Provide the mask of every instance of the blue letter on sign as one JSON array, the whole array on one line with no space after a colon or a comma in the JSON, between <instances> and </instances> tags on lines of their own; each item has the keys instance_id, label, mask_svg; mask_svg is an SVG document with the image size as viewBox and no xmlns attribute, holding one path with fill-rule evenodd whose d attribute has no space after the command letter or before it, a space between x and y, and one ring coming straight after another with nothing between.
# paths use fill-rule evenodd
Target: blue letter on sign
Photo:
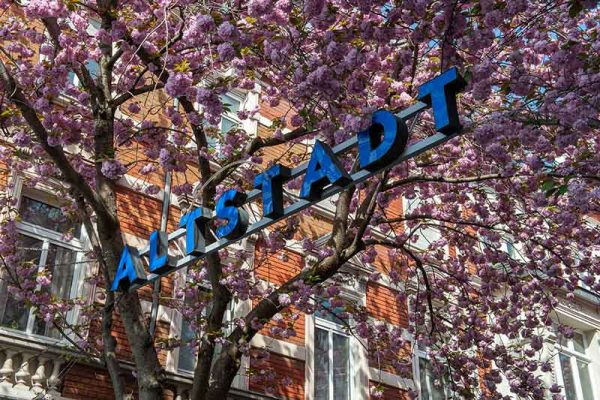
<instances>
[{"instance_id":1,"label":"blue letter on sign","mask_svg":"<svg viewBox=\"0 0 600 400\"><path fill-rule=\"evenodd\" d=\"M290 169L279 164L277 164L255 177L254 188L258 189L262 189L263 211L263 216L266 217L275 218L283 215L283 183L290 179L291 170Z\"/></svg>"},{"instance_id":2,"label":"blue letter on sign","mask_svg":"<svg viewBox=\"0 0 600 400\"><path fill-rule=\"evenodd\" d=\"M366 130L359 132L357 136L360 166L363 169L374 170L387 164L399 156L405 148L408 138L408 129L404 121L397 117L389 111L383 110L379 110L372 115L372 125Z\"/></svg>"},{"instance_id":3,"label":"blue letter on sign","mask_svg":"<svg viewBox=\"0 0 600 400\"><path fill-rule=\"evenodd\" d=\"M197 207L190 212L182 216L180 220L180 227L185 227L186 231L186 255L202 255L205 251L205 239L203 233L206 223L212 218L212 214L211 210L201 207Z\"/></svg>"},{"instance_id":4,"label":"blue letter on sign","mask_svg":"<svg viewBox=\"0 0 600 400\"><path fill-rule=\"evenodd\" d=\"M137 249L126 245L123 251L121 259L118 266L111 290L114 291L119 290L124 291L128 289L131 284L140 284L146 281L145 275Z\"/></svg>"},{"instance_id":5,"label":"blue letter on sign","mask_svg":"<svg viewBox=\"0 0 600 400\"><path fill-rule=\"evenodd\" d=\"M319 199L324 188L327 184L342 186L348 183L351 179L349 175L341 165L338 159L327 145L317 140L314 145L313 152L309 161L299 197L310 200L315 200Z\"/></svg>"},{"instance_id":6,"label":"blue letter on sign","mask_svg":"<svg viewBox=\"0 0 600 400\"><path fill-rule=\"evenodd\" d=\"M155 231L150 235L149 256L149 271L158 274L162 274L167 272L175 266L175 262L174 258L168 255L168 240L166 232Z\"/></svg>"},{"instance_id":7,"label":"blue letter on sign","mask_svg":"<svg viewBox=\"0 0 600 400\"><path fill-rule=\"evenodd\" d=\"M223 193L219 199L216 206L216 217L220 219L224 219L228 221L226 225L218 227L216 234L218 238L236 239L243 235L246 231L248 226L249 217L247 212L239 207L243 205L247 197L245 193L239 192L235 189L230 189Z\"/></svg>"},{"instance_id":8,"label":"blue letter on sign","mask_svg":"<svg viewBox=\"0 0 600 400\"><path fill-rule=\"evenodd\" d=\"M453 67L430 81L427 82L419 87L418 99L426 103L432 107L433 111L436 130L447 135L457 132L460 128L456 102L456 94L465 86L465 82L455 67Z\"/></svg>"}]
</instances>

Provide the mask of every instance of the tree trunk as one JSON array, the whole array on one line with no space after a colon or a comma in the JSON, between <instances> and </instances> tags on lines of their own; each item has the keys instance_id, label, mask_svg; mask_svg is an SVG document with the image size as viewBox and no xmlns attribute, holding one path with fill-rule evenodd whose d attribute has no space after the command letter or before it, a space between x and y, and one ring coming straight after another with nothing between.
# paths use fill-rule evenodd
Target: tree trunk
<instances>
[{"instance_id":1,"label":"tree trunk","mask_svg":"<svg viewBox=\"0 0 600 400\"><path fill-rule=\"evenodd\" d=\"M153 339L149 332L146 319L143 313L137 291L119 293L116 302L126 333L136 367L138 387L140 399L147 400L162 400L162 367L159 362ZM110 276L113 280L124 247L124 243L117 214L116 191L116 186L115 182L105 177L101 171L102 161L98 160L96 164L96 182L98 194L107 209L107 216L98 218L98 234ZM97 156L113 151L113 121L114 115L110 109L100 107L98 110L94 110L96 139L95 144Z\"/></svg>"},{"instance_id":2,"label":"tree trunk","mask_svg":"<svg viewBox=\"0 0 600 400\"><path fill-rule=\"evenodd\" d=\"M136 367L136 376L138 384L139 398L145 400L162 400L162 367L159 362L153 340L149 333L146 321L137 292L118 293L116 301L120 316L123 323ZM119 258L123 245L120 229L110 230L99 221L98 226L99 238L102 244L106 260L113 277L118 264Z\"/></svg>"}]
</instances>

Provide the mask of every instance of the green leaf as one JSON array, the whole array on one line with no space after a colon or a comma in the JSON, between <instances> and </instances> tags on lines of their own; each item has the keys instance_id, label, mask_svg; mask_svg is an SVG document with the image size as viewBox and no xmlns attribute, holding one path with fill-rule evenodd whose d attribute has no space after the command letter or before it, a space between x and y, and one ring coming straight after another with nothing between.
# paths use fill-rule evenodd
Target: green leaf
<instances>
[{"instance_id":1,"label":"green leaf","mask_svg":"<svg viewBox=\"0 0 600 400\"><path fill-rule=\"evenodd\" d=\"M548 197L556 190L556 185L555 181L551 178L546 178L543 182L541 186L542 191L544 191L547 198Z\"/></svg>"},{"instance_id":2,"label":"green leaf","mask_svg":"<svg viewBox=\"0 0 600 400\"><path fill-rule=\"evenodd\" d=\"M567 193L568 189L568 185L564 184L566 185L562 185L556 189L559 189L555 191L554 195L557 197L562 195L566 193Z\"/></svg>"}]
</instances>

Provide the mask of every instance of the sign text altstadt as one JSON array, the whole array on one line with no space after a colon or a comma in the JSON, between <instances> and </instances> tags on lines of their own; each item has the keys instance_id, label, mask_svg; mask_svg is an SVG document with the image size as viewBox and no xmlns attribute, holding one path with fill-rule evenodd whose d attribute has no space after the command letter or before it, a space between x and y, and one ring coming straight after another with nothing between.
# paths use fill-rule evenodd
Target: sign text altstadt
<instances>
[{"instance_id":1,"label":"sign text altstadt","mask_svg":"<svg viewBox=\"0 0 600 400\"><path fill-rule=\"evenodd\" d=\"M232 188L226 191L217 200L215 210L199 207L193 209L181 217L179 230L171 233L156 231L151 234L148 247L140 251L130 246L125 247L111 287L113 291L135 289L166 274L187 266L201 258L227 246L230 242L244 238L343 190L350 185L357 185L381 171L420 154L450 139L460 132L460 128L455 95L465 86L464 81L456 68L452 68L419 87L418 102L397 114L384 110L373 113L371 126L354 137L332 148L320 141L316 141L309 161L295 168L288 168L278 163L255 177L253 192L244 193ZM433 110L434 122L437 133L406 148L409 135L406 121L429 107ZM283 198L283 186L287 181L304 175L298 200L286 207ZM337 156L355 147L358 151L358 171L350 173L343 168ZM241 207L262 197L262 218L250 224L248 212ZM168 242L185 236L185 256L178 258L168 255ZM216 241L207 244L202 233L207 231L207 224L214 218L225 221L215 230ZM143 258L147 259L148 275L144 268Z\"/></svg>"}]
</instances>

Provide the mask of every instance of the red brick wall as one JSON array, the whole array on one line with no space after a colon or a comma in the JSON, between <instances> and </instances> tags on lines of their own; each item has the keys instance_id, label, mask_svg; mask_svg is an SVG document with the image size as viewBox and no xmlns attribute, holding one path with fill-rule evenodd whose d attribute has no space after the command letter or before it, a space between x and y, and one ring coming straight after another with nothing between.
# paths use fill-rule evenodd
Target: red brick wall
<instances>
[{"instance_id":1,"label":"red brick wall","mask_svg":"<svg viewBox=\"0 0 600 400\"><path fill-rule=\"evenodd\" d=\"M80 400L107 400L115 398L113 390L112 383L108 374L105 370L81 364L73 364L65 367L61 393L65 397ZM125 384L125 394L133 394L135 399L138 399L137 390L137 384L132 372L124 369L122 372ZM175 396L173 388L167 387L164 390L163 400L173 400Z\"/></svg>"},{"instance_id":2,"label":"red brick wall","mask_svg":"<svg viewBox=\"0 0 600 400\"><path fill-rule=\"evenodd\" d=\"M144 239L148 239L151 233L160 228L160 224L162 204L160 200L153 198L123 187L117 187L117 212L121 225L122 231ZM180 211L175 207L171 206L169 212L169 217L167 231L171 232L177 229L180 216Z\"/></svg>"},{"instance_id":3,"label":"red brick wall","mask_svg":"<svg viewBox=\"0 0 600 400\"><path fill-rule=\"evenodd\" d=\"M261 112L261 115L270 120L279 119L285 117L288 127L292 126L289 122L292 116L295 114L292 109L290 104L283 100L275 107L271 107L268 102L266 102L261 98L259 104Z\"/></svg>"},{"instance_id":4,"label":"red brick wall","mask_svg":"<svg viewBox=\"0 0 600 400\"><path fill-rule=\"evenodd\" d=\"M302 361L286 357L275 354L271 354L268 359L259 360L252 358L250 362L250 367L251 373L249 390L261 393L266 393L269 387L273 388L278 397L289 400L299 400L304 399L304 377L305 371L304 362ZM274 381L262 379L261 371L269 371L274 373ZM285 379L290 382L281 382Z\"/></svg>"},{"instance_id":5,"label":"red brick wall","mask_svg":"<svg viewBox=\"0 0 600 400\"><path fill-rule=\"evenodd\" d=\"M117 309L113 316L112 332L117 344L116 351L118 359L132 361L133 358L126 333L121 319ZM170 324L167 322L159 320L156 325L155 336L155 343L163 342L169 337L170 329ZM96 320L92 322L90 329L90 337L102 337L100 321ZM161 365L166 366L167 350L161 350L157 345L157 351Z\"/></svg>"},{"instance_id":6,"label":"red brick wall","mask_svg":"<svg viewBox=\"0 0 600 400\"><path fill-rule=\"evenodd\" d=\"M63 380L62 394L64 397L81 400L105 400L114 398L114 394L112 384L108 373L104 370L78 364L67 367ZM127 393L136 393L135 383L132 375L131 378L126 380Z\"/></svg>"},{"instance_id":7,"label":"red brick wall","mask_svg":"<svg viewBox=\"0 0 600 400\"><path fill-rule=\"evenodd\" d=\"M3 192L8 183L8 179L10 175L10 170L8 169L6 164L2 162L0 162L0 188Z\"/></svg>"},{"instance_id":8,"label":"red brick wall","mask_svg":"<svg viewBox=\"0 0 600 400\"><path fill-rule=\"evenodd\" d=\"M263 157L262 168L266 168L270 161L276 162L289 167L293 167L297 165L299 161L309 159L310 154L306 145L299 143L292 146L288 143L279 145L266 147L260 150L260 155ZM275 130L259 123L257 131L258 136L262 138L271 138Z\"/></svg>"},{"instance_id":9,"label":"red brick wall","mask_svg":"<svg viewBox=\"0 0 600 400\"><path fill-rule=\"evenodd\" d=\"M268 322L259 332L260 334L271 337L301 346L305 346L305 314L299 312L293 307L284 310L280 313L283 317L282 321L275 322L273 321ZM277 326L286 329L293 329L296 335L285 337L272 333L271 328ZM297 317L297 319L291 318L294 313Z\"/></svg>"},{"instance_id":10,"label":"red brick wall","mask_svg":"<svg viewBox=\"0 0 600 400\"><path fill-rule=\"evenodd\" d=\"M399 301L396 297L398 293L394 290L388 288L379 284L370 282L367 287L367 308L370 314L376 319L385 321L399 327L408 327L407 305L405 301Z\"/></svg>"},{"instance_id":11,"label":"red brick wall","mask_svg":"<svg viewBox=\"0 0 600 400\"><path fill-rule=\"evenodd\" d=\"M258 278L266 280L276 285L280 285L287 281L301 271L304 265L304 258L299 254L289 250L280 252L275 254L267 253L264 244L258 243L255 253L254 267Z\"/></svg>"}]
</instances>

